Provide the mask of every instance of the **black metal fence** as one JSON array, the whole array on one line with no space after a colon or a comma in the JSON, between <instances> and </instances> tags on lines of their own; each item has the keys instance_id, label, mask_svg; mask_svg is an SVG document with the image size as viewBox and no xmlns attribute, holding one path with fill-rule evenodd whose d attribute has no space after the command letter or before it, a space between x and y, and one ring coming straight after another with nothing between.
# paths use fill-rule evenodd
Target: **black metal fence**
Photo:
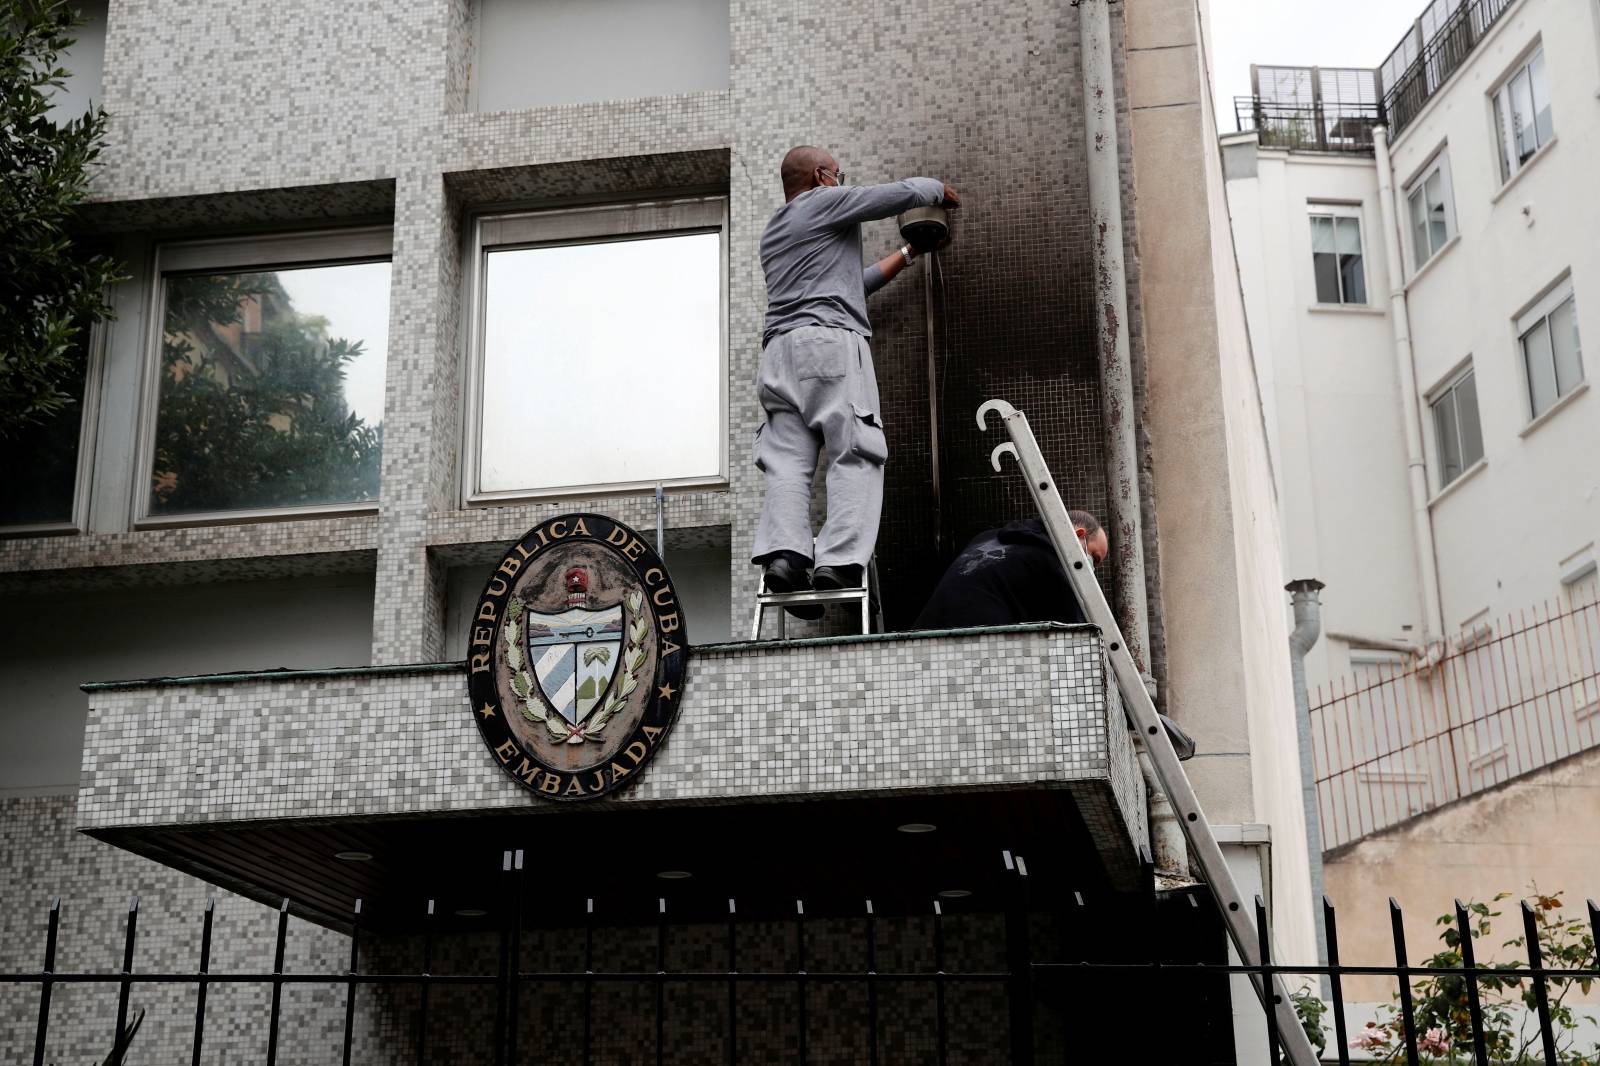
<instances>
[{"instance_id":1,"label":"black metal fence","mask_svg":"<svg viewBox=\"0 0 1600 1066\"><path fill-rule=\"evenodd\" d=\"M1290 103L1270 100L1257 96L1241 96L1234 99L1236 127L1239 131L1256 130L1261 147L1295 150L1369 154L1373 151L1372 129L1383 122L1381 106L1375 103Z\"/></svg>"},{"instance_id":2,"label":"black metal fence","mask_svg":"<svg viewBox=\"0 0 1600 1066\"><path fill-rule=\"evenodd\" d=\"M290 903L279 907L271 972L212 973L214 899L204 911L197 969L180 973L133 972L139 912L137 897L128 905L122 967L111 972L58 972L56 966L61 907L59 898L50 906L40 971L0 974L0 986L39 986L34 1066L45 1066L53 990L64 984L112 984L118 991L115 1027L105 1034L114 1050L103 1066L121 1066L130 1031L130 998L135 985L193 985L196 990L191 1063L199 1065L205 1043L207 989L219 985L255 984L270 988L265 1064L277 1064L286 985L330 985L344 988L343 1064L352 1063L358 989L377 986L409 986L417 990L413 1035L418 1066L430 1057L430 992L445 986L493 987L495 994L494 1061L501 1066L531 1061L511 1020L522 984L559 982L582 990L582 1062L595 1062L594 988L606 982L643 982L655 985L654 1056L659 1065L668 1054L665 995L669 983L721 984L726 990L726 1062L739 1063L740 991L754 984L792 988L799 1036L793 1061L807 1063L808 993L820 985L849 984L865 986L868 1063L879 1063L880 989L901 982L932 986L936 1003L933 1060L944 1066L950 1059L950 1024L945 994L952 985L978 983L1004 988L1009 1024L1008 1063L1032 1066L1039 1050L1034 1018L1036 1003L1066 988L1113 987L1118 996L1155 1001L1152 990L1170 991L1187 983L1241 976L1270 983L1274 975L1325 981L1326 1006L1300 1011L1327 1047L1324 1058L1346 1066L1355 1048L1368 1056L1412 1064L1440 1061L1490 1063L1571 1063L1592 1061L1566 1053L1561 1045L1571 1017L1552 990L1600 978L1593 947L1600 938L1600 908L1589 900L1586 919L1566 922L1567 933L1586 927L1561 958L1579 965L1554 968L1543 959L1545 897L1520 903L1526 960L1497 964L1476 962L1473 943L1488 908L1456 902L1454 950L1411 965L1401 911L1391 898L1388 917L1395 961L1391 966L1343 965L1334 906L1323 900L1327 965L1273 963L1265 907L1255 900L1263 965L1163 961L1159 952L1140 951L1149 940L1126 930L1130 958L1123 961L1039 959L1028 930L1032 909L1026 861L1007 852L1004 894L1005 966L963 973L946 969L943 907L932 902L933 969L923 972L880 971L877 917L869 900L858 914L867 963L862 970L808 970L806 906L797 900L792 917L797 966L784 972L740 971L737 902L727 900L726 969L669 972L666 963L670 928L665 901L659 904L654 968L616 971L595 968L593 901L585 914L583 966L579 970L523 971L511 961L521 958L522 905L512 905L500 929L497 973L434 974L434 905L429 900L422 923L420 969L410 973L362 973L362 905L355 903L348 969L338 974L286 974L284 965ZM1352 977L1385 977L1395 985L1391 1028L1350 1033L1346 1016L1344 982ZM1512 986L1528 1006L1526 1054L1504 1042L1505 1016L1492 1011L1482 992ZM1270 1010L1261 1017L1271 1061L1281 1061L1281 1035ZM1095 922L1095 902L1076 892L1053 902ZM1438 1018L1433 998L1442 987L1451 1003L1448 1030L1421 1028ZM503 867L509 886L521 888L521 853L506 852ZM1143 899L1155 899L1153 869L1146 858ZM1200 921L1206 905L1192 894L1186 900ZM1331 1017L1331 1032L1314 1020L1324 1009ZM1125 1032L1116 1038L1123 1052L1131 1049ZM1306 1004L1323 1001L1301 992Z\"/></svg>"},{"instance_id":3,"label":"black metal fence","mask_svg":"<svg viewBox=\"0 0 1600 1066\"><path fill-rule=\"evenodd\" d=\"M1383 88L1383 105L1389 119L1391 136L1395 136L1415 119L1425 105L1463 63L1485 34L1498 20L1514 0L1434 0L1378 69Z\"/></svg>"}]
</instances>

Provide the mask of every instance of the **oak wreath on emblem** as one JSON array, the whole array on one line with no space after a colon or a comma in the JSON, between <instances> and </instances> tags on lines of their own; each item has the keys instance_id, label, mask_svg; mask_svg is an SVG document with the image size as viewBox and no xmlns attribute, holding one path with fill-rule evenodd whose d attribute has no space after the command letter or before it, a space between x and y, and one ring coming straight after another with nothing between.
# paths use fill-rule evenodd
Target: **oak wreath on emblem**
<instances>
[{"instance_id":1,"label":"oak wreath on emblem","mask_svg":"<svg viewBox=\"0 0 1600 1066\"><path fill-rule=\"evenodd\" d=\"M666 566L634 530L604 515L571 513L539 523L508 550L486 584L470 626L467 666L474 721L502 769L538 795L561 800L592 798L629 784L662 743L676 718L682 692L688 648L686 622Z\"/></svg>"}]
</instances>

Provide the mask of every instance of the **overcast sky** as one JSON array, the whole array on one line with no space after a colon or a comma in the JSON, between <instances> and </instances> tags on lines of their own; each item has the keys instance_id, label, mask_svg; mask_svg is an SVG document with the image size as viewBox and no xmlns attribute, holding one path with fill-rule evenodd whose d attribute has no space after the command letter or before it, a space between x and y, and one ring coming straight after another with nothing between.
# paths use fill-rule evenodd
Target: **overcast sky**
<instances>
[{"instance_id":1,"label":"overcast sky","mask_svg":"<svg viewBox=\"0 0 1600 1066\"><path fill-rule=\"evenodd\" d=\"M1232 97L1250 95L1249 65L1378 67L1426 5L1424 0L1208 0L1212 26L1210 56L1220 127L1225 133L1234 129Z\"/></svg>"}]
</instances>

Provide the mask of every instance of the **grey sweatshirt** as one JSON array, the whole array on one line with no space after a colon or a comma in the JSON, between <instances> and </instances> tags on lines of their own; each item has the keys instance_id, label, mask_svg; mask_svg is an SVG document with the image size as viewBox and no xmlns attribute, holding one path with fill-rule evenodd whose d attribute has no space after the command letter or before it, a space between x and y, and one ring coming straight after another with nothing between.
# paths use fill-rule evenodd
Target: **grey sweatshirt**
<instances>
[{"instance_id":1,"label":"grey sweatshirt","mask_svg":"<svg viewBox=\"0 0 1600 1066\"><path fill-rule=\"evenodd\" d=\"M801 326L821 325L848 329L865 336L872 336L865 303L867 293L883 284L883 275L872 266L863 271L860 222L890 217L912 208L941 202L944 183L932 178L916 177L889 183L866 186L820 186L803 193L781 207L770 220L761 238L760 253L769 295L763 342Z\"/></svg>"}]
</instances>

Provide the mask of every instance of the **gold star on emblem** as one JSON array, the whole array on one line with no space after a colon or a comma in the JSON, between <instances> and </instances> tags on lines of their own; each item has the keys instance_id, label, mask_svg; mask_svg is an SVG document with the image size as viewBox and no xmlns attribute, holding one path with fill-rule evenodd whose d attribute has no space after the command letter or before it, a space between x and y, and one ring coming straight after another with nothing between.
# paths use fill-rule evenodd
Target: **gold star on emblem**
<instances>
[{"instance_id":1,"label":"gold star on emblem","mask_svg":"<svg viewBox=\"0 0 1600 1066\"><path fill-rule=\"evenodd\" d=\"M659 687L659 692L660 698L669 700L673 698L675 690L672 685L669 683Z\"/></svg>"},{"instance_id":2,"label":"gold star on emblem","mask_svg":"<svg viewBox=\"0 0 1600 1066\"><path fill-rule=\"evenodd\" d=\"M495 713L492 705L486 702L484 706L479 709L479 713L485 718L492 717Z\"/></svg>"}]
</instances>

